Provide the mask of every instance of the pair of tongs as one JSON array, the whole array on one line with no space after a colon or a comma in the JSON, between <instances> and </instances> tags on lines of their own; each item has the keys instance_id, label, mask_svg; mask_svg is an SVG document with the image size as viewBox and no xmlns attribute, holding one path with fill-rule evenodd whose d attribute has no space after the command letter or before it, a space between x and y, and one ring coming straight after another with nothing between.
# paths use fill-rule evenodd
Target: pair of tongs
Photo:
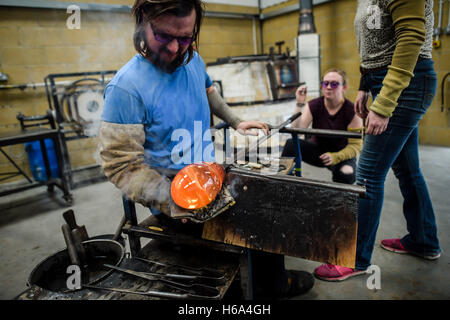
<instances>
[{"instance_id":1,"label":"pair of tongs","mask_svg":"<svg viewBox=\"0 0 450 320\"><path fill-rule=\"evenodd\" d=\"M107 264L104 264L105 267L128 274L133 275L140 278L152 281L158 281L162 282L168 286L186 293L193 297L200 297L204 299L208 298L211 299L217 299L220 295L220 291L215 287L209 286L204 284L192 283L183 283L177 282L164 278L164 276L153 273L141 272L123 268Z\"/></svg>"},{"instance_id":2,"label":"pair of tongs","mask_svg":"<svg viewBox=\"0 0 450 320\"><path fill-rule=\"evenodd\" d=\"M171 274L167 274L165 276L180 279L202 280L211 281L216 281L220 282L225 280L225 275L215 270L207 268L197 268L167 263L162 263L157 261L136 257L133 258L147 263L165 267L171 267L177 269L182 270L187 273L189 273L192 275Z\"/></svg>"},{"instance_id":3,"label":"pair of tongs","mask_svg":"<svg viewBox=\"0 0 450 320\"><path fill-rule=\"evenodd\" d=\"M91 285L83 285L84 288L109 291L122 293L129 294L136 294L146 296L150 296L162 298L173 299L193 299L212 300L216 300L220 299L220 293L215 296L192 294L194 293L177 293L161 291L152 290L142 291L136 291L128 289L118 288L112 288L102 287Z\"/></svg>"}]
</instances>

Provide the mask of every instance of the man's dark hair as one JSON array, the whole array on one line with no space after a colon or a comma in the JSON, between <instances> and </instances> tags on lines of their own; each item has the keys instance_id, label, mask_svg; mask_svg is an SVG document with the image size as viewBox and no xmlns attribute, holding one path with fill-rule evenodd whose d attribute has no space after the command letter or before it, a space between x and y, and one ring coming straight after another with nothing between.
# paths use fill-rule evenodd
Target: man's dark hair
<instances>
[{"instance_id":1,"label":"man's dark hair","mask_svg":"<svg viewBox=\"0 0 450 320\"><path fill-rule=\"evenodd\" d=\"M193 34L193 40L187 51L189 55L187 61L188 62L192 59L194 52L194 42L198 48L198 40L200 28L204 13L204 3L200 0L136 0L133 6L132 12L135 18L135 30L133 38L135 48L142 56L147 58L147 54L148 47L145 36L145 26L150 21L164 14L173 15L177 17L185 17L190 15L194 8L196 12L196 19Z\"/></svg>"}]
</instances>

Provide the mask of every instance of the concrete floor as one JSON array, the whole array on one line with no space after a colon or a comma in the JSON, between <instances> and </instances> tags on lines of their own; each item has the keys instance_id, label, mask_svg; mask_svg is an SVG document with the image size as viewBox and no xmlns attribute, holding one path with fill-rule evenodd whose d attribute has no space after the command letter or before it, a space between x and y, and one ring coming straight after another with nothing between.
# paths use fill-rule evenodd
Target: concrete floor
<instances>
[{"instance_id":1,"label":"concrete floor","mask_svg":"<svg viewBox=\"0 0 450 320\"><path fill-rule=\"evenodd\" d=\"M443 254L437 261L428 261L412 256L391 253L379 247L380 241L384 238L400 237L407 233L402 212L402 198L395 178L390 171L386 182L385 201L372 262L381 269L381 289L370 290L367 285L369 274L353 278L341 283L332 283L316 280L313 290L296 299L361 299L365 300L406 299L450 299L450 256L447 252L450 242L450 199L449 195L450 179L450 148L420 146L422 169L430 191L438 225L438 231ZM0 299L12 299L25 290L27 278L34 267L45 258L66 246L60 229L63 222L62 214L67 208L61 198L61 194L59 190L51 197L47 194L45 186L24 192L0 198ZM76 215L78 224L86 226L91 236L114 233L122 216L121 193L109 182L100 182L73 189L74 201L72 208ZM286 256L287 268L312 272L320 263ZM321 180L330 180L330 173L326 170L305 165L303 171L305 177ZM148 209L138 205L137 210L138 219L142 219L148 215Z\"/></svg>"}]
</instances>

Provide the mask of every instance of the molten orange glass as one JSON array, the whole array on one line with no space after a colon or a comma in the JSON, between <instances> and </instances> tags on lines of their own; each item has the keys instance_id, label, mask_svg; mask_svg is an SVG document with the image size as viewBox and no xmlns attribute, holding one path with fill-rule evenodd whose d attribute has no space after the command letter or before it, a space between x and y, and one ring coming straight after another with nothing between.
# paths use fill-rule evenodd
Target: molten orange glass
<instances>
[{"instance_id":1,"label":"molten orange glass","mask_svg":"<svg viewBox=\"0 0 450 320\"><path fill-rule=\"evenodd\" d=\"M172 198L177 205L183 208L191 210L202 208L212 202L220 191L225 177L225 173L222 167L216 163L202 162L203 163L192 164L185 167L177 173L171 184L171 194Z\"/></svg>"}]
</instances>

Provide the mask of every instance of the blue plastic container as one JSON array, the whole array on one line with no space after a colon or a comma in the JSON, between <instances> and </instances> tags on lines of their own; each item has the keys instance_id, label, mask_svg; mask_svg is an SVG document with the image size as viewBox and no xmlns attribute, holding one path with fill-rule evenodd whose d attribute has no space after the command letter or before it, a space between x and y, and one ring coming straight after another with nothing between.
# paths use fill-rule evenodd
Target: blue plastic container
<instances>
[{"instance_id":1,"label":"blue plastic container","mask_svg":"<svg viewBox=\"0 0 450 320\"><path fill-rule=\"evenodd\" d=\"M41 149L40 145L40 141L34 141L25 143L25 149L27 153L30 167L33 177L37 181L47 181L48 179L45 169L45 166ZM51 171L52 178L60 177L58 164L54 147L53 140L51 139L46 139L44 140Z\"/></svg>"}]
</instances>

